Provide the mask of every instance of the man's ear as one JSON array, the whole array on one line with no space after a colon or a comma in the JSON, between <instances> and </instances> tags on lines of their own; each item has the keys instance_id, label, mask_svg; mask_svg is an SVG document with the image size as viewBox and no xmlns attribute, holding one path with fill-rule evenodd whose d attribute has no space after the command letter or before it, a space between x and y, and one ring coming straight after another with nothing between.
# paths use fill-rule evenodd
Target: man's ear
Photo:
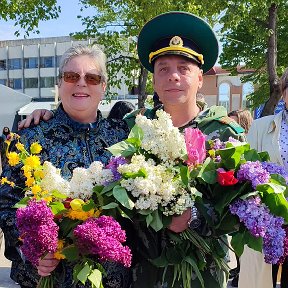
<instances>
[{"instance_id":1,"label":"man's ear","mask_svg":"<svg viewBox=\"0 0 288 288\"><path fill-rule=\"evenodd\" d=\"M199 69L198 79L199 79L198 89L200 89L203 85L203 70L201 69Z\"/></svg>"}]
</instances>

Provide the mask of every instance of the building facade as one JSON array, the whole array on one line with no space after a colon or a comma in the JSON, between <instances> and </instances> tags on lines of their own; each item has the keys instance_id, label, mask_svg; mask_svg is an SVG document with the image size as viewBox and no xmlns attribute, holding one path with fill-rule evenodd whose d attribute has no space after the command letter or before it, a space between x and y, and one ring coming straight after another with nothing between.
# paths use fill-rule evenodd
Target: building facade
<instances>
[{"instance_id":1,"label":"building facade","mask_svg":"<svg viewBox=\"0 0 288 288\"><path fill-rule=\"evenodd\" d=\"M93 43L94 39L82 40L75 40L67 35L63 37L54 37L16 40L0 41L0 84L5 85L15 90L26 94L36 99L54 98L55 92L55 86L57 83L58 71L60 59L63 54L69 47L81 44L88 44ZM115 93L122 96L122 97L128 94L128 90L123 81L123 84L120 89L109 88ZM123 78L122 75L117 75L119 79Z\"/></svg>"}]
</instances>

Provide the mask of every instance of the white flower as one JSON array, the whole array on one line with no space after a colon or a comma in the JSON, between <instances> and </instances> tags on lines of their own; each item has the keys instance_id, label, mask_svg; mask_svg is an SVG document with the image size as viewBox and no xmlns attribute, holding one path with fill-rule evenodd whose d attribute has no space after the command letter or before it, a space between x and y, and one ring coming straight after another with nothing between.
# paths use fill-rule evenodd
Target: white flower
<instances>
[{"instance_id":1,"label":"white flower","mask_svg":"<svg viewBox=\"0 0 288 288\"><path fill-rule=\"evenodd\" d=\"M42 189L47 191L51 193L54 189L68 196L70 191L70 185L68 181L62 178L61 173L60 175L61 170L53 166L51 162L45 161L43 165L43 169L44 177L41 182L40 185Z\"/></svg>"},{"instance_id":2,"label":"white flower","mask_svg":"<svg viewBox=\"0 0 288 288\"><path fill-rule=\"evenodd\" d=\"M177 159L184 155L186 151L186 148L184 136L180 132L178 128L174 127L171 118L169 114L162 110L158 110L156 113L158 119L146 119L148 117L138 114L135 121L138 127L142 129L144 136L142 140L141 147L148 152L156 156L165 163L165 162L172 163Z\"/></svg>"}]
</instances>

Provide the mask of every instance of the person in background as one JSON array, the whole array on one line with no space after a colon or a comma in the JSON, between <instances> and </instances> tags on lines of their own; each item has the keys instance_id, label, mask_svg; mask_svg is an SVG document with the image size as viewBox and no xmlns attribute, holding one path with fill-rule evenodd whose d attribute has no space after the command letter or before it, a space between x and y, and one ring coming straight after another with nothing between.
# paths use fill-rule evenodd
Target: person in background
<instances>
[{"instance_id":1,"label":"person in background","mask_svg":"<svg viewBox=\"0 0 288 288\"><path fill-rule=\"evenodd\" d=\"M88 168L93 161L101 161L104 165L109 163L111 154L106 148L126 138L129 132L126 122L122 120L104 119L97 107L104 96L107 81L106 62L106 56L98 46L83 46L79 45L68 49L62 56L59 68L59 94L62 102L54 112L54 117L47 122L43 121L37 126L20 131L21 142L27 150L33 142L37 142L42 146L41 161L48 161L61 170L62 176L66 179L70 179L74 168L79 167ZM5 257L12 261L11 278L25 288L36 288L39 276L47 276L54 270L64 269L65 275L58 287L68 288L72 287L72 268L63 260L61 266L51 253L41 259L37 268L27 261L22 260L18 230L15 223L16 211L13 207L24 196L24 192L20 187L24 187L25 178L20 167L12 167L4 163L2 176L9 178L17 185L13 188L5 183L0 186L0 226L5 236ZM105 287L129 288L130 284L130 271L124 266L107 261L104 265L107 274L103 281ZM12 151L16 143L11 142L10 151Z\"/></svg>"},{"instance_id":2,"label":"person in background","mask_svg":"<svg viewBox=\"0 0 288 288\"><path fill-rule=\"evenodd\" d=\"M113 106L110 111L107 117L107 119L123 119L123 118L126 114L131 112L136 109L135 108L135 107L131 102L127 101L117 101Z\"/></svg>"},{"instance_id":3,"label":"person in background","mask_svg":"<svg viewBox=\"0 0 288 288\"><path fill-rule=\"evenodd\" d=\"M208 110L197 103L196 94L203 84L203 74L213 67L217 59L219 48L217 39L211 27L202 19L190 13L176 11L158 15L146 23L139 34L137 48L140 61L147 70L153 73L153 85L161 104L151 109L139 109L126 116L125 119L130 129L134 126L136 116L140 113L153 120L156 116L156 111L161 109L170 114L173 125L182 131L187 127L197 127L207 136L207 140L218 138L223 141L227 141L230 136L240 140L245 140L244 129L229 117L225 108L220 106L211 106ZM172 287L173 271L169 266L166 272L162 267L155 267L149 259L159 258L166 240L165 231L156 232L151 228L139 223L136 228L135 237L137 237L136 246L136 253L138 260L133 270L133 288L151 288L156 287L161 288ZM223 288L227 286L224 271L215 268L214 264L210 262L204 272L204 288ZM194 229L189 225L191 218L191 210L187 209L180 217L172 217L172 221L168 228L178 234L186 229ZM35 118L36 123L44 115L53 116L51 112L38 110L27 118L29 122L21 125L29 125ZM191 282L191 287L196 288L201 287L200 280L193 278ZM176 279L173 288L182 288L181 279ZM162 285L164 271L167 277ZM182 25L175 25L175 23L182 23Z\"/></svg>"},{"instance_id":4,"label":"person in background","mask_svg":"<svg viewBox=\"0 0 288 288\"><path fill-rule=\"evenodd\" d=\"M228 113L228 116L236 121L239 125L245 129L245 133L247 134L251 125L253 121L253 118L251 112L247 109L243 109L245 110L234 110Z\"/></svg>"},{"instance_id":5,"label":"person in background","mask_svg":"<svg viewBox=\"0 0 288 288\"><path fill-rule=\"evenodd\" d=\"M260 152L265 150L269 153L271 161L282 165L288 174L288 91L288 69L287 67L280 80L282 96L285 103L285 109L281 112L275 115L270 115L253 121L248 133L247 136L248 141L253 148ZM264 262L263 254L255 251L245 246L244 252L240 259L241 265L239 279L239 288L267 288L276 287L277 274L279 265L271 265ZM282 266L281 281L281 288L288 288L288 260L287 256ZM273 271L273 278L272 275L272 269Z\"/></svg>"},{"instance_id":6,"label":"person in background","mask_svg":"<svg viewBox=\"0 0 288 288\"><path fill-rule=\"evenodd\" d=\"M4 141L7 140L7 137L8 139L11 132L9 128L10 127L4 127L2 133L1 137Z\"/></svg>"}]
</instances>

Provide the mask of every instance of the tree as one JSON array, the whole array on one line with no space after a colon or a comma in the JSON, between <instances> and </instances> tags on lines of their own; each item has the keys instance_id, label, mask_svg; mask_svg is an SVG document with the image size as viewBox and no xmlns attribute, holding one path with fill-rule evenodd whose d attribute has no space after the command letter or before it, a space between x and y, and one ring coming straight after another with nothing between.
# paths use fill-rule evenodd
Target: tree
<instances>
[{"instance_id":1,"label":"tree","mask_svg":"<svg viewBox=\"0 0 288 288\"><path fill-rule=\"evenodd\" d=\"M163 1L149 0L96 0L79 0L83 5L82 10L90 6L95 7L96 11L95 16L91 17L85 17L79 16L82 20L83 25L87 28L83 32L72 35L77 38L97 38L97 43L104 46L109 60L108 70L110 78L109 82L111 86L119 86L123 79L115 79L115 76L119 71L125 75L125 83L130 89L135 88L138 92L138 106L143 108L147 93L152 93L151 77L146 69L141 66L136 51L137 36L145 23L156 15L169 11L175 10L191 12L199 15L208 17L207 10L196 1L179 1L167 0Z\"/></svg>"},{"instance_id":2,"label":"tree","mask_svg":"<svg viewBox=\"0 0 288 288\"><path fill-rule=\"evenodd\" d=\"M40 33L37 29L40 20L48 20L58 18L59 14L61 11L60 6L57 6L57 0L0 0L0 19L6 21L10 19L14 21L15 25L25 30L25 35L28 36L30 32ZM16 36L20 35L19 31L15 31Z\"/></svg>"},{"instance_id":3,"label":"tree","mask_svg":"<svg viewBox=\"0 0 288 288\"><path fill-rule=\"evenodd\" d=\"M225 8L222 0L216 0L213 4L218 7L223 5L223 11L219 17L219 22L223 25L221 30L222 34L223 52L220 57L220 62L224 68L229 69L234 72L237 66L244 63L246 67L254 69L254 73L243 77L243 81L252 81L257 89L250 95L249 99L252 107L256 107L265 102L264 108L262 112L262 116L273 114L276 106L281 96L279 77L283 72L287 65L288 53L287 43L288 31L287 12L288 4L287 0L277 0L273 1L263 0L260 5L258 0L247 1L243 0L235 2L228 1Z\"/></svg>"}]
</instances>

